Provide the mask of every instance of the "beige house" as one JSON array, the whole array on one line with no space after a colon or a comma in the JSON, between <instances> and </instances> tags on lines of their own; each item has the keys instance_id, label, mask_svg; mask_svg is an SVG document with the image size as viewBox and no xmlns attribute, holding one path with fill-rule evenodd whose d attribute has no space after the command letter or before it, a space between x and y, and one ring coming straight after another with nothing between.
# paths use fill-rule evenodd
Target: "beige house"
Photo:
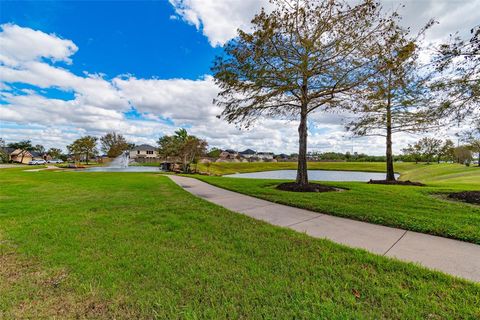
<instances>
[{"instance_id":1,"label":"beige house","mask_svg":"<svg viewBox=\"0 0 480 320\"><path fill-rule=\"evenodd\" d=\"M10 161L20 163L27 164L31 161L32 161L34 157L33 156L29 151L18 149L16 149L9 154L9 159Z\"/></svg>"},{"instance_id":2,"label":"beige house","mask_svg":"<svg viewBox=\"0 0 480 320\"><path fill-rule=\"evenodd\" d=\"M147 144L143 144L141 145L135 146L131 151L130 149L129 155L130 159L134 160L149 159L154 159L158 158L158 155L157 148Z\"/></svg>"}]
</instances>

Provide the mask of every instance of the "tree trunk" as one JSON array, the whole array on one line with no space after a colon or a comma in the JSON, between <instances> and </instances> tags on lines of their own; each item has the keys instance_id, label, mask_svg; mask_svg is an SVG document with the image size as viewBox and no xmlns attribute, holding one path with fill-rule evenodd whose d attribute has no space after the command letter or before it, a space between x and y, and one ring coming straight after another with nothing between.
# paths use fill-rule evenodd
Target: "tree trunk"
<instances>
[{"instance_id":1,"label":"tree trunk","mask_svg":"<svg viewBox=\"0 0 480 320\"><path fill-rule=\"evenodd\" d=\"M86 153L86 165L88 165L89 155L88 150Z\"/></svg>"},{"instance_id":2,"label":"tree trunk","mask_svg":"<svg viewBox=\"0 0 480 320\"><path fill-rule=\"evenodd\" d=\"M391 132L391 128L387 128L387 132L386 153L386 167L387 171L386 178L387 181L396 181L395 177L393 161L392 146Z\"/></svg>"},{"instance_id":3,"label":"tree trunk","mask_svg":"<svg viewBox=\"0 0 480 320\"><path fill-rule=\"evenodd\" d=\"M396 181L395 177L393 161L392 142L392 123L391 104L391 100L390 81L391 77L389 75L389 88L388 95L386 121L387 121L386 132L386 171L387 169L386 178L387 181Z\"/></svg>"},{"instance_id":4,"label":"tree trunk","mask_svg":"<svg viewBox=\"0 0 480 320\"><path fill-rule=\"evenodd\" d=\"M299 150L298 163L296 183L300 185L308 185L307 158L307 116L306 107L303 111L303 107L302 110L300 120L300 124L298 128L299 138Z\"/></svg>"}]
</instances>

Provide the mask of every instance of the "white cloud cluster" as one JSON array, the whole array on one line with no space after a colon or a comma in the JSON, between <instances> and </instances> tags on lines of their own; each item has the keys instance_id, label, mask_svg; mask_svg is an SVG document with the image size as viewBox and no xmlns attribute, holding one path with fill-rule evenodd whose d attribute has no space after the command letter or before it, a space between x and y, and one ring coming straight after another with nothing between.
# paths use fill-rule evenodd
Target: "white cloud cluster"
<instances>
[{"instance_id":1,"label":"white cloud cluster","mask_svg":"<svg viewBox=\"0 0 480 320\"><path fill-rule=\"evenodd\" d=\"M222 45L235 36L238 28L247 29L253 16L263 7L270 7L270 2L263 0L169 0L174 7L178 15L187 22L193 25L205 35L213 46L217 46Z\"/></svg>"},{"instance_id":2,"label":"white cloud cluster","mask_svg":"<svg viewBox=\"0 0 480 320\"><path fill-rule=\"evenodd\" d=\"M117 108L129 109L128 102L122 98L120 92L113 87L112 83L102 78L102 76L94 74L89 74L85 77L81 77L74 74L68 70L60 67L53 66L45 62L33 61L26 61L24 62L18 62L18 67L11 67L7 65L0 65L0 80L9 83L18 82L25 83L42 88L57 88L62 90L75 92L78 100L85 104L93 103L101 107L119 109Z\"/></svg>"},{"instance_id":3,"label":"white cloud cluster","mask_svg":"<svg viewBox=\"0 0 480 320\"><path fill-rule=\"evenodd\" d=\"M272 8L272 4L267 0L169 0L179 16L185 21L193 25L205 35L213 46L222 45L235 36L238 28L248 30L253 16L262 7L268 9ZM404 25L411 27L414 31L420 29L432 18L440 23L434 26L427 35L430 41L436 41L458 31L463 34L467 33L473 26L478 25L480 18L480 0L407 0L403 1L387 0L380 0L385 11L397 10L402 14ZM359 0L346 0L355 5Z\"/></svg>"},{"instance_id":4,"label":"white cloud cluster","mask_svg":"<svg viewBox=\"0 0 480 320\"><path fill-rule=\"evenodd\" d=\"M93 134L101 134L110 130L118 130L135 140L152 142L153 138L164 132L169 132L170 128L163 122L136 119L130 120L126 118L124 113L130 110L132 105L113 83L96 74L88 74L79 76L56 64L61 61L71 63L71 56L79 49L72 41L62 39L55 35L10 24L1 25L0 40L1 51L0 62L0 98L4 101L0 106L0 134L9 141L17 140L19 136L32 139L39 143L60 142L61 147L72 141L72 133L76 137L87 132ZM75 97L70 100L55 99L42 95L42 89L53 88L72 93ZM37 90L28 89L18 90L12 89L12 83L20 83L32 86ZM46 139L46 132L59 138L60 139Z\"/></svg>"},{"instance_id":5,"label":"white cloud cluster","mask_svg":"<svg viewBox=\"0 0 480 320\"><path fill-rule=\"evenodd\" d=\"M200 120L207 121L220 113L220 110L213 105L212 102L218 91L211 76L206 76L200 80L177 79L162 80L158 79L138 79L133 77L112 79L113 84L119 89L123 96L137 108L142 111L161 115L165 118L170 118L181 124L196 124Z\"/></svg>"},{"instance_id":6,"label":"white cloud cluster","mask_svg":"<svg viewBox=\"0 0 480 320\"><path fill-rule=\"evenodd\" d=\"M42 58L50 59L53 61L63 61L67 63L71 63L70 56L74 54L78 49L76 45L71 41L62 39L53 34L47 34L43 32L34 30L27 28L23 28L13 24L3 24L0 36L0 63L10 66L17 66L22 63L27 62L36 61Z\"/></svg>"},{"instance_id":7,"label":"white cloud cluster","mask_svg":"<svg viewBox=\"0 0 480 320\"><path fill-rule=\"evenodd\" d=\"M243 132L215 117L222 111L211 103L219 90L210 75L197 80L179 79L140 79L130 76L119 76L109 80L94 74L76 75L65 67L56 65L58 61L71 62L71 57L77 49L73 41L60 39L58 36L10 24L3 25L0 34L3 43L8 43L10 49L2 53L4 58L0 62L0 97L3 102L0 106L0 135L8 141L23 139L31 139L35 143L41 143L49 147L63 147L74 139L84 134L100 135L108 131L114 130L123 133L131 141L138 143L154 143L161 134L170 134L179 126L186 126L192 133L207 139L212 146L242 148L253 147L260 150L284 150L293 152L296 148L296 139L292 132L296 132L296 123L278 120L268 120L254 130ZM72 93L73 98L69 99L53 98L41 92L52 88ZM35 88L18 90L13 88L15 83L27 84ZM29 47L21 42L27 36L34 45ZM128 113L134 107L137 113L129 118ZM29 54L15 54L23 50Z\"/></svg>"}]
</instances>

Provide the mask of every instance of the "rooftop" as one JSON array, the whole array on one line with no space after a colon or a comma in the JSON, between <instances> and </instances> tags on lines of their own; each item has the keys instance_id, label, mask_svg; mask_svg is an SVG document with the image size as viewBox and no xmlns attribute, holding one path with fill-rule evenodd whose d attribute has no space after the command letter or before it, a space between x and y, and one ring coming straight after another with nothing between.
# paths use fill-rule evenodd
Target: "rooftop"
<instances>
[{"instance_id":1,"label":"rooftop","mask_svg":"<svg viewBox=\"0 0 480 320\"><path fill-rule=\"evenodd\" d=\"M239 153L242 154L252 155L256 153L254 150L250 149L247 149Z\"/></svg>"},{"instance_id":2,"label":"rooftop","mask_svg":"<svg viewBox=\"0 0 480 320\"><path fill-rule=\"evenodd\" d=\"M134 151L138 151L136 150L143 151L157 150L157 148L147 144L142 144L137 146L136 146L131 150Z\"/></svg>"}]
</instances>

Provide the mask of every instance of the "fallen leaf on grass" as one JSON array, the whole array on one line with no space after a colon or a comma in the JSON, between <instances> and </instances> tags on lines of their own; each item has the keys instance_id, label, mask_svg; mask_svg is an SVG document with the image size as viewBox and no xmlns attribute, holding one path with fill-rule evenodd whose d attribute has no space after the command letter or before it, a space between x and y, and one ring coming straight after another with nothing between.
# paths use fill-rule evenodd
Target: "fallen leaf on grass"
<instances>
[{"instance_id":1,"label":"fallen leaf on grass","mask_svg":"<svg viewBox=\"0 0 480 320\"><path fill-rule=\"evenodd\" d=\"M354 296L358 299L361 297L359 296L361 296L359 291L355 289L352 289L352 292Z\"/></svg>"}]
</instances>

